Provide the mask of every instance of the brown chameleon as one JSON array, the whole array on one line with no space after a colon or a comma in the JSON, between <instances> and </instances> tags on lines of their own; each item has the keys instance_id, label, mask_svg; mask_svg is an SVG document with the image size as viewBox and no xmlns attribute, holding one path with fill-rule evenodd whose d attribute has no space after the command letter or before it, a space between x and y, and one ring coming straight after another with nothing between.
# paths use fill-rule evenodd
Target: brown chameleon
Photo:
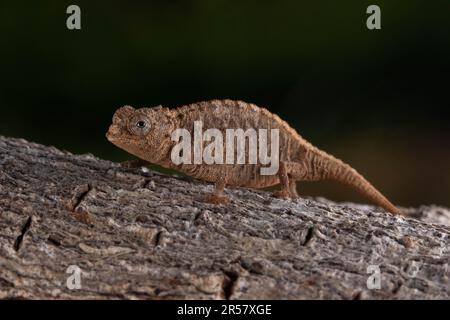
<instances>
[{"instance_id":1,"label":"brown chameleon","mask_svg":"<svg viewBox=\"0 0 450 320\"><path fill-rule=\"evenodd\" d=\"M228 200L224 194L224 187L229 186L240 186L254 188L264 188L280 184L282 188L275 192L275 196L285 198L297 198L296 181L334 180L352 187L377 205L394 214L401 212L354 169L340 160L318 149L304 139L284 121L267 110L247 102L228 100L212 100L187 105L172 109L161 107L135 109L129 106L125 106L117 110L113 118L113 122L106 135L110 142L145 161L178 171L202 180L215 183L215 191L205 196L205 200L216 203L226 203ZM194 121L203 121L203 130L214 128L223 132L227 129L233 128L246 130L250 128L261 129L279 129L279 169L275 175L262 175L260 169L263 165L259 163L253 164L204 164L175 164L171 159L172 148L178 143L172 139L172 132L177 129L193 130Z\"/></svg>"}]
</instances>

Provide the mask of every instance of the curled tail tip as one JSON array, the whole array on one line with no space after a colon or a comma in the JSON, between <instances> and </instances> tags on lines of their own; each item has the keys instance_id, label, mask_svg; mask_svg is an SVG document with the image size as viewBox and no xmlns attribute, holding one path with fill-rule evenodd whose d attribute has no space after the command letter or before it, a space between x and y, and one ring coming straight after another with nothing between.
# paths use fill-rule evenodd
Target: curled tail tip
<instances>
[{"instance_id":1,"label":"curled tail tip","mask_svg":"<svg viewBox=\"0 0 450 320\"><path fill-rule=\"evenodd\" d=\"M388 212L394 215L404 215L402 211L398 208L394 206L392 208L386 209Z\"/></svg>"},{"instance_id":2,"label":"curled tail tip","mask_svg":"<svg viewBox=\"0 0 450 320\"><path fill-rule=\"evenodd\" d=\"M398 207L394 206L391 211L390 209L389 212L394 215L396 215L405 216L404 212L400 209Z\"/></svg>"},{"instance_id":3,"label":"curled tail tip","mask_svg":"<svg viewBox=\"0 0 450 320\"><path fill-rule=\"evenodd\" d=\"M404 215L404 213L398 207L394 205L386 199L381 203L379 205L388 212L392 214L393 215Z\"/></svg>"}]
</instances>

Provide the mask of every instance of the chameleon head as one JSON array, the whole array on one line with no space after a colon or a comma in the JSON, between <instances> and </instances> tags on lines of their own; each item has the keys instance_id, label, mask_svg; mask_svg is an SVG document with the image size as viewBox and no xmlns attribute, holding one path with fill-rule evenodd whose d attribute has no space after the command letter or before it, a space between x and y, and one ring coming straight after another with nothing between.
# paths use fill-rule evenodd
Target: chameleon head
<instances>
[{"instance_id":1,"label":"chameleon head","mask_svg":"<svg viewBox=\"0 0 450 320\"><path fill-rule=\"evenodd\" d=\"M169 142L170 138L172 123L169 110L160 106L152 108L146 108L136 109L130 106L125 106L118 109L114 114L113 119L106 136L110 142L132 154L152 163L157 163L160 158L166 155L165 149L170 148L169 143L164 143L165 141Z\"/></svg>"}]
</instances>

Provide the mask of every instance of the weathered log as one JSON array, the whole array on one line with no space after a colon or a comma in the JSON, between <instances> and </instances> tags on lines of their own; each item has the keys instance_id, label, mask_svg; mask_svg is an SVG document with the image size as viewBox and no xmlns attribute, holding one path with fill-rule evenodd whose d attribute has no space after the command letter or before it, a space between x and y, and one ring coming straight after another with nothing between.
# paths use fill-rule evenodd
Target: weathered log
<instances>
[{"instance_id":1,"label":"weathered log","mask_svg":"<svg viewBox=\"0 0 450 320\"><path fill-rule=\"evenodd\" d=\"M430 205L406 211L411 217L394 216L376 207L348 203L338 204L322 199L301 199L290 201L273 198L268 192L240 188L227 190L232 202L227 206L202 203L197 196L213 188L208 184L190 179L165 175L145 169L126 169L117 164L88 155L76 155L22 140L0 137L0 298L62 298L77 299L100 298L177 299L305 299L367 299L450 298L449 266L450 210ZM376 284L377 267L380 271L380 290L366 284ZM80 289L75 277L77 268L81 269Z\"/></svg>"}]
</instances>

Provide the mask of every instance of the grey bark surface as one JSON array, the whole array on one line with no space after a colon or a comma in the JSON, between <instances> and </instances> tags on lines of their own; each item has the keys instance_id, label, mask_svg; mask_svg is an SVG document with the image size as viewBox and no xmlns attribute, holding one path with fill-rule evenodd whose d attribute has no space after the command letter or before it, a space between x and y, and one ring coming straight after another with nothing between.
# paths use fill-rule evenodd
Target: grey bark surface
<instances>
[{"instance_id":1,"label":"grey bark surface","mask_svg":"<svg viewBox=\"0 0 450 320\"><path fill-rule=\"evenodd\" d=\"M232 202L227 206L202 203L198 195L212 190L212 185L186 178L169 176L144 169L124 169L118 164L99 159L91 155L77 155L18 139L0 137L0 298L77 299L373 299L450 299L449 265L450 255L450 210L435 206L425 206L415 209L405 209L409 217L394 216L372 206L347 203L339 204L323 199L280 200L272 197L270 193L239 188L226 190ZM81 289L68 289L67 282L73 274L65 272L73 265L81 269ZM380 289L367 289L370 265L380 268Z\"/></svg>"}]
</instances>

